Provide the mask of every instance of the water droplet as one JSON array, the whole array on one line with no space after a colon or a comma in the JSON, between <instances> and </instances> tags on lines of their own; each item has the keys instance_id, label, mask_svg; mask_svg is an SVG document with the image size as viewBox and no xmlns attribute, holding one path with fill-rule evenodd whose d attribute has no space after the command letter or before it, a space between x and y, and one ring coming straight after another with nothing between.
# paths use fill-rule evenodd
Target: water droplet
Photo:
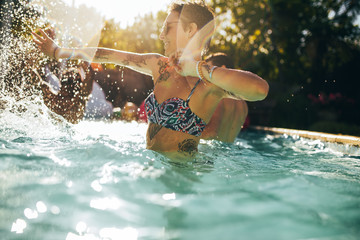
<instances>
[{"instance_id":1,"label":"water droplet","mask_svg":"<svg viewBox=\"0 0 360 240\"><path fill-rule=\"evenodd\" d=\"M47 210L47 208L45 204L43 203L45 202L40 201L39 200L36 204L37 211L40 213L45 213Z\"/></svg>"},{"instance_id":2,"label":"water droplet","mask_svg":"<svg viewBox=\"0 0 360 240\"><path fill-rule=\"evenodd\" d=\"M98 180L96 180L92 182L91 185L91 186L95 191L100 192L101 192L102 188L102 187Z\"/></svg>"},{"instance_id":3,"label":"water droplet","mask_svg":"<svg viewBox=\"0 0 360 240\"><path fill-rule=\"evenodd\" d=\"M86 223L81 221L76 225L76 231L81 235L86 231L87 227Z\"/></svg>"},{"instance_id":4,"label":"water droplet","mask_svg":"<svg viewBox=\"0 0 360 240\"><path fill-rule=\"evenodd\" d=\"M57 206L52 206L50 211L51 211L52 214L57 215L60 213L60 208Z\"/></svg>"},{"instance_id":5,"label":"water droplet","mask_svg":"<svg viewBox=\"0 0 360 240\"><path fill-rule=\"evenodd\" d=\"M16 232L18 234L23 233L23 230L27 227L27 223L22 219L17 219L12 225L11 232Z\"/></svg>"},{"instance_id":6,"label":"water droplet","mask_svg":"<svg viewBox=\"0 0 360 240\"><path fill-rule=\"evenodd\" d=\"M176 197L175 193L166 193L168 194L163 194L162 197L164 200L175 200L176 198Z\"/></svg>"},{"instance_id":7,"label":"water droplet","mask_svg":"<svg viewBox=\"0 0 360 240\"><path fill-rule=\"evenodd\" d=\"M26 217L29 219L34 219L38 217L38 212L35 210L29 209L31 208L26 208L24 211L25 218Z\"/></svg>"}]
</instances>

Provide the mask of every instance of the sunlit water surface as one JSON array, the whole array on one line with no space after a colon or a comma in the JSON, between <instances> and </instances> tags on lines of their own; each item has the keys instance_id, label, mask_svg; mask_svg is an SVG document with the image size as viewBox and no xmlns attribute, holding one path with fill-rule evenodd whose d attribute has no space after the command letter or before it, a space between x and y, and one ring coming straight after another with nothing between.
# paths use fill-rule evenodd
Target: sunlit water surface
<instances>
[{"instance_id":1,"label":"sunlit water surface","mask_svg":"<svg viewBox=\"0 0 360 240\"><path fill-rule=\"evenodd\" d=\"M358 148L348 155L322 142L284 136L276 136L248 131L243 132L233 145L212 141L201 141L197 158L187 162L176 162L145 148L146 124L119 122L84 121L76 126L57 121L45 115L45 109L42 114L20 114L3 111L0 116L0 239L218 239L360 239L360 161Z\"/></svg>"}]
</instances>

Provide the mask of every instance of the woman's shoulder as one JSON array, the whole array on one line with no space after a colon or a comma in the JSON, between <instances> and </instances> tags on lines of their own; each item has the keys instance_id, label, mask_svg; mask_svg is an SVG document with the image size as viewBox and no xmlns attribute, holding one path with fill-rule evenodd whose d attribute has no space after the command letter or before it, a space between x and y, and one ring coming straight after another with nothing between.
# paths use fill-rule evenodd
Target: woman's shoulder
<instances>
[{"instance_id":1,"label":"woman's shoulder","mask_svg":"<svg viewBox=\"0 0 360 240\"><path fill-rule=\"evenodd\" d=\"M153 54L149 55L149 59L150 57L156 66L157 65L160 68L166 65L168 66L169 62L169 61L168 57L164 56L160 54Z\"/></svg>"}]
</instances>

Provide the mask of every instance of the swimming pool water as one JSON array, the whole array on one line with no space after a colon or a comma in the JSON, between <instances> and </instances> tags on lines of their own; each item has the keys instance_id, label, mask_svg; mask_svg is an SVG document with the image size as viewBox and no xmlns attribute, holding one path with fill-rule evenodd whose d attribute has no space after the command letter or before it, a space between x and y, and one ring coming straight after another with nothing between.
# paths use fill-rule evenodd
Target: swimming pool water
<instances>
[{"instance_id":1,"label":"swimming pool water","mask_svg":"<svg viewBox=\"0 0 360 240\"><path fill-rule=\"evenodd\" d=\"M360 159L358 154L345 154L320 141L248 131L243 132L233 145L214 141L201 141L197 158L186 162L174 162L155 152L145 149L146 124L119 122L84 121L75 126L56 121L46 116L23 113L17 114L4 111L0 116L0 239L218 239L360 239Z\"/></svg>"}]
</instances>

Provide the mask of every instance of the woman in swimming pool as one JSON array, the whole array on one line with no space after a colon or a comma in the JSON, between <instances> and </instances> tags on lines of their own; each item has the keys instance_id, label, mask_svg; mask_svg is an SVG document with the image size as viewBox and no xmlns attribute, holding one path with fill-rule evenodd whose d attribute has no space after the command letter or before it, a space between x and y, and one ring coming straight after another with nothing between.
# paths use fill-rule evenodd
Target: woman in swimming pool
<instances>
[{"instance_id":1,"label":"woman in swimming pool","mask_svg":"<svg viewBox=\"0 0 360 240\"><path fill-rule=\"evenodd\" d=\"M165 56L158 54L140 54L103 48L87 48L73 49L61 48L55 43L41 30L41 36L33 32L34 41L45 54L56 59L65 58L80 59L100 63L113 63L128 67L153 76L154 90L145 101L145 105L149 124L147 132L147 148L161 152L179 152L191 157L196 153L201 133L213 114L221 98L230 98L243 99L249 101L256 101L264 99L267 95L269 89L267 82L258 76L250 72L240 70L211 67L202 60L202 56L210 41L209 36L214 32L214 14L204 3L194 2L173 2L170 7L168 14L159 37L164 42Z\"/></svg>"}]
</instances>

